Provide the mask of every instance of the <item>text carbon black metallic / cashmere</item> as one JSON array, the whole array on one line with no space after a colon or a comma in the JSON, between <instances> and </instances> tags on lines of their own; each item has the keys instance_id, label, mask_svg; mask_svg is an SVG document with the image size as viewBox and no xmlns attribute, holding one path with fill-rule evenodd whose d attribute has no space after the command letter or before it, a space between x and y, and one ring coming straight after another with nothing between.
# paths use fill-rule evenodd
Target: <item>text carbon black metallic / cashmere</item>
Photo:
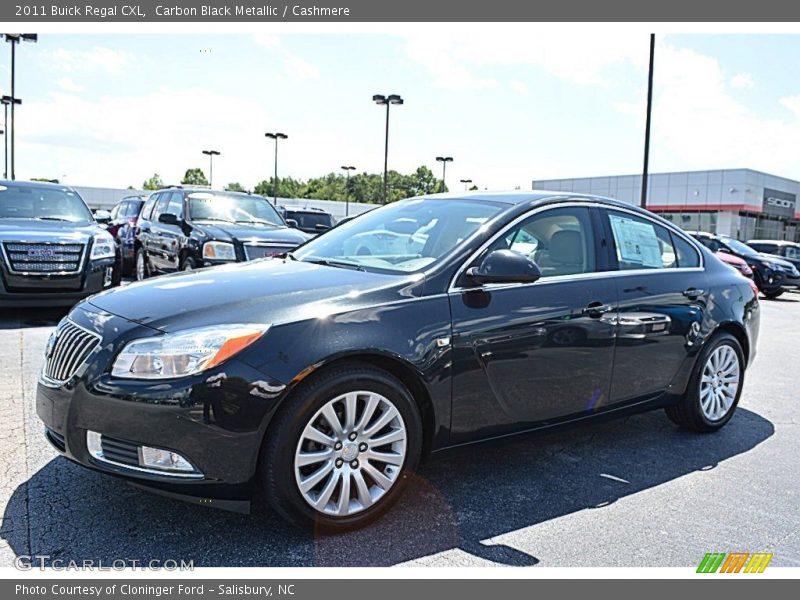
<instances>
[{"instance_id":1,"label":"text carbon black metallic / cashmere","mask_svg":"<svg viewBox=\"0 0 800 600\"><path fill-rule=\"evenodd\" d=\"M37 411L54 446L75 462L184 499L244 511L258 485L276 510L295 523L337 530L364 525L390 506L424 455L451 447L507 435L663 407L674 422L693 431L715 431L733 417L746 369L755 355L760 306L750 283L677 228L645 211L598 197L543 193L474 194L412 198L382 207L339 226L281 258L164 277L100 295L75 307L52 335L37 393ZM358 254L354 239L371 252Z\"/></svg>"}]
</instances>

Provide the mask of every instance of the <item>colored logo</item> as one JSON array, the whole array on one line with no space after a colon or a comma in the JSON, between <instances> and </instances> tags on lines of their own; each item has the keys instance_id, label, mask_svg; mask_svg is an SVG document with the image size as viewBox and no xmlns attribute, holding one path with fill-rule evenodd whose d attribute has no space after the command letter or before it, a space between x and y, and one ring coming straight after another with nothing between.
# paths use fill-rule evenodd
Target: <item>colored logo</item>
<instances>
[{"instance_id":1,"label":"colored logo","mask_svg":"<svg viewBox=\"0 0 800 600\"><path fill-rule=\"evenodd\" d=\"M706 553L696 571L698 573L763 573L772 559L773 553Z\"/></svg>"}]
</instances>

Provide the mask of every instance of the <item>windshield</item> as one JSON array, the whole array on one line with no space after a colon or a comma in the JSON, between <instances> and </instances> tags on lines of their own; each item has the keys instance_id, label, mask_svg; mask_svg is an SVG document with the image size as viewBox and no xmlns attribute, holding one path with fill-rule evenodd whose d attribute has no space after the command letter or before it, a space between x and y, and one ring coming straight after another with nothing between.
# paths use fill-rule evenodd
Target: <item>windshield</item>
<instances>
[{"instance_id":1,"label":"windshield","mask_svg":"<svg viewBox=\"0 0 800 600\"><path fill-rule=\"evenodd\" d=\"M212 192L197 192L188 194L189 202L189 218L194 221L203 220L259 224L275 226L283 226L284 224L274 207L264 197Z\"/></svg>"},{"instance_id":2,"label":"windshield","mask_svg":"<svg viewBox=\"0 0 800 600\"><path fill-rule=\"evenodd\" d=\"M721 238L724 243L730 248L737 253L746 256L756 256L757 252L749 246L743 243L731 238Z\"/></svg>"},{"instance_id":3,"label":"windshield","mask_svg":"<svg viewBox=\"0 0 800 600\"><path fill-rule=\"evenodd\" d=\"M301 260L351 266L368 270L372 268L386 271L402 273L420 270L435 262L477 231L480 226L500 212L504 205L482 200L421 198L396 202L373 210L338 226L304 245L294 253L294 257Z\"/></svg>"},{"instance_id":4,"label":"windshield","mask_svg":"<svg viewBox=\"0 0 800 600\"><path fill-rule=\"evenodd\" d=\"M67 188L17 185L6 183L0 186L0 218L7 218L54 220L73 222L87 222L93 220L91 212L78 194Z\"/></svg>"}]
</instances>

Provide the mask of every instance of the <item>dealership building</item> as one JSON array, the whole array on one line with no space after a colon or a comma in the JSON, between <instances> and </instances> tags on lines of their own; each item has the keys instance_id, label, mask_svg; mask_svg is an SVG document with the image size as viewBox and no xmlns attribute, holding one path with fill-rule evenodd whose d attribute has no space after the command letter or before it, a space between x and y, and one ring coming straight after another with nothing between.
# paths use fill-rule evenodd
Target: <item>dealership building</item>
<instances>
[{"instance_id":1,"label":"dealership building","mask_svg":"<svg viewBox=\"0 0 800 600\"><path fill-rule=\"evenodd\" d=\"M758 238L800 241L800 209L797 205L797 198L800 193L800 182L794 180L749 169L725 169L718 170L664 173L653 173L648 178L647 208L683 228L692 231L698 230L728 235L743 240ZM533 189L595 194L612 198L636 205L640 204L642 175L533 180Z\"/></svg>"}]
</instances>

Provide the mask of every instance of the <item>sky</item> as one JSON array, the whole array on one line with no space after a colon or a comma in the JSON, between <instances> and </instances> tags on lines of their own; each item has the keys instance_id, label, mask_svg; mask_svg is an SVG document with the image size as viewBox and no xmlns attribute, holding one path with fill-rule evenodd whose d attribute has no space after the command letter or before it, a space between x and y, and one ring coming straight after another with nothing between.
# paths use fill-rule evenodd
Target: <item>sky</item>
<instances>
[{"instance_id":1,"label":"sky","mask_svg":"<svg viewBox=\"0 0 800 600\"><path fill-rule=\"evenodd\" d=\"M453 156L446 175L450 189L458 189L460 179L471 179L482 189L529 189L533 179L628 174L641 171L649 39L647 33L570 33L569 29L509 24L468 29L454 25L382 34L352 33L206 35L182 33L40 35L39 43L21 45L17 52L17 94L24 102L17 112L17 178L57 178L71 185L138 187L156 171L166 183L177 183L189 166L209 170L203 148L221 151L214 163L215 187L236 181L249 188L273 173L273 142L263 136L269 130L288 134L279 151L279 175L305 179L339 170L340 165L355 165L359 172L382 172L385 111L371 102L372 94L399 93L406 103L391 109L388 167L407 173L424 164L440 175L436 155ZM749 167L800 180L800 78L796 77L800 35L708 35L682 34L657 37L651 158L651 172ZM8 95L9 55L0 55L0 91Z\"/></svg>"}]
</instances>

